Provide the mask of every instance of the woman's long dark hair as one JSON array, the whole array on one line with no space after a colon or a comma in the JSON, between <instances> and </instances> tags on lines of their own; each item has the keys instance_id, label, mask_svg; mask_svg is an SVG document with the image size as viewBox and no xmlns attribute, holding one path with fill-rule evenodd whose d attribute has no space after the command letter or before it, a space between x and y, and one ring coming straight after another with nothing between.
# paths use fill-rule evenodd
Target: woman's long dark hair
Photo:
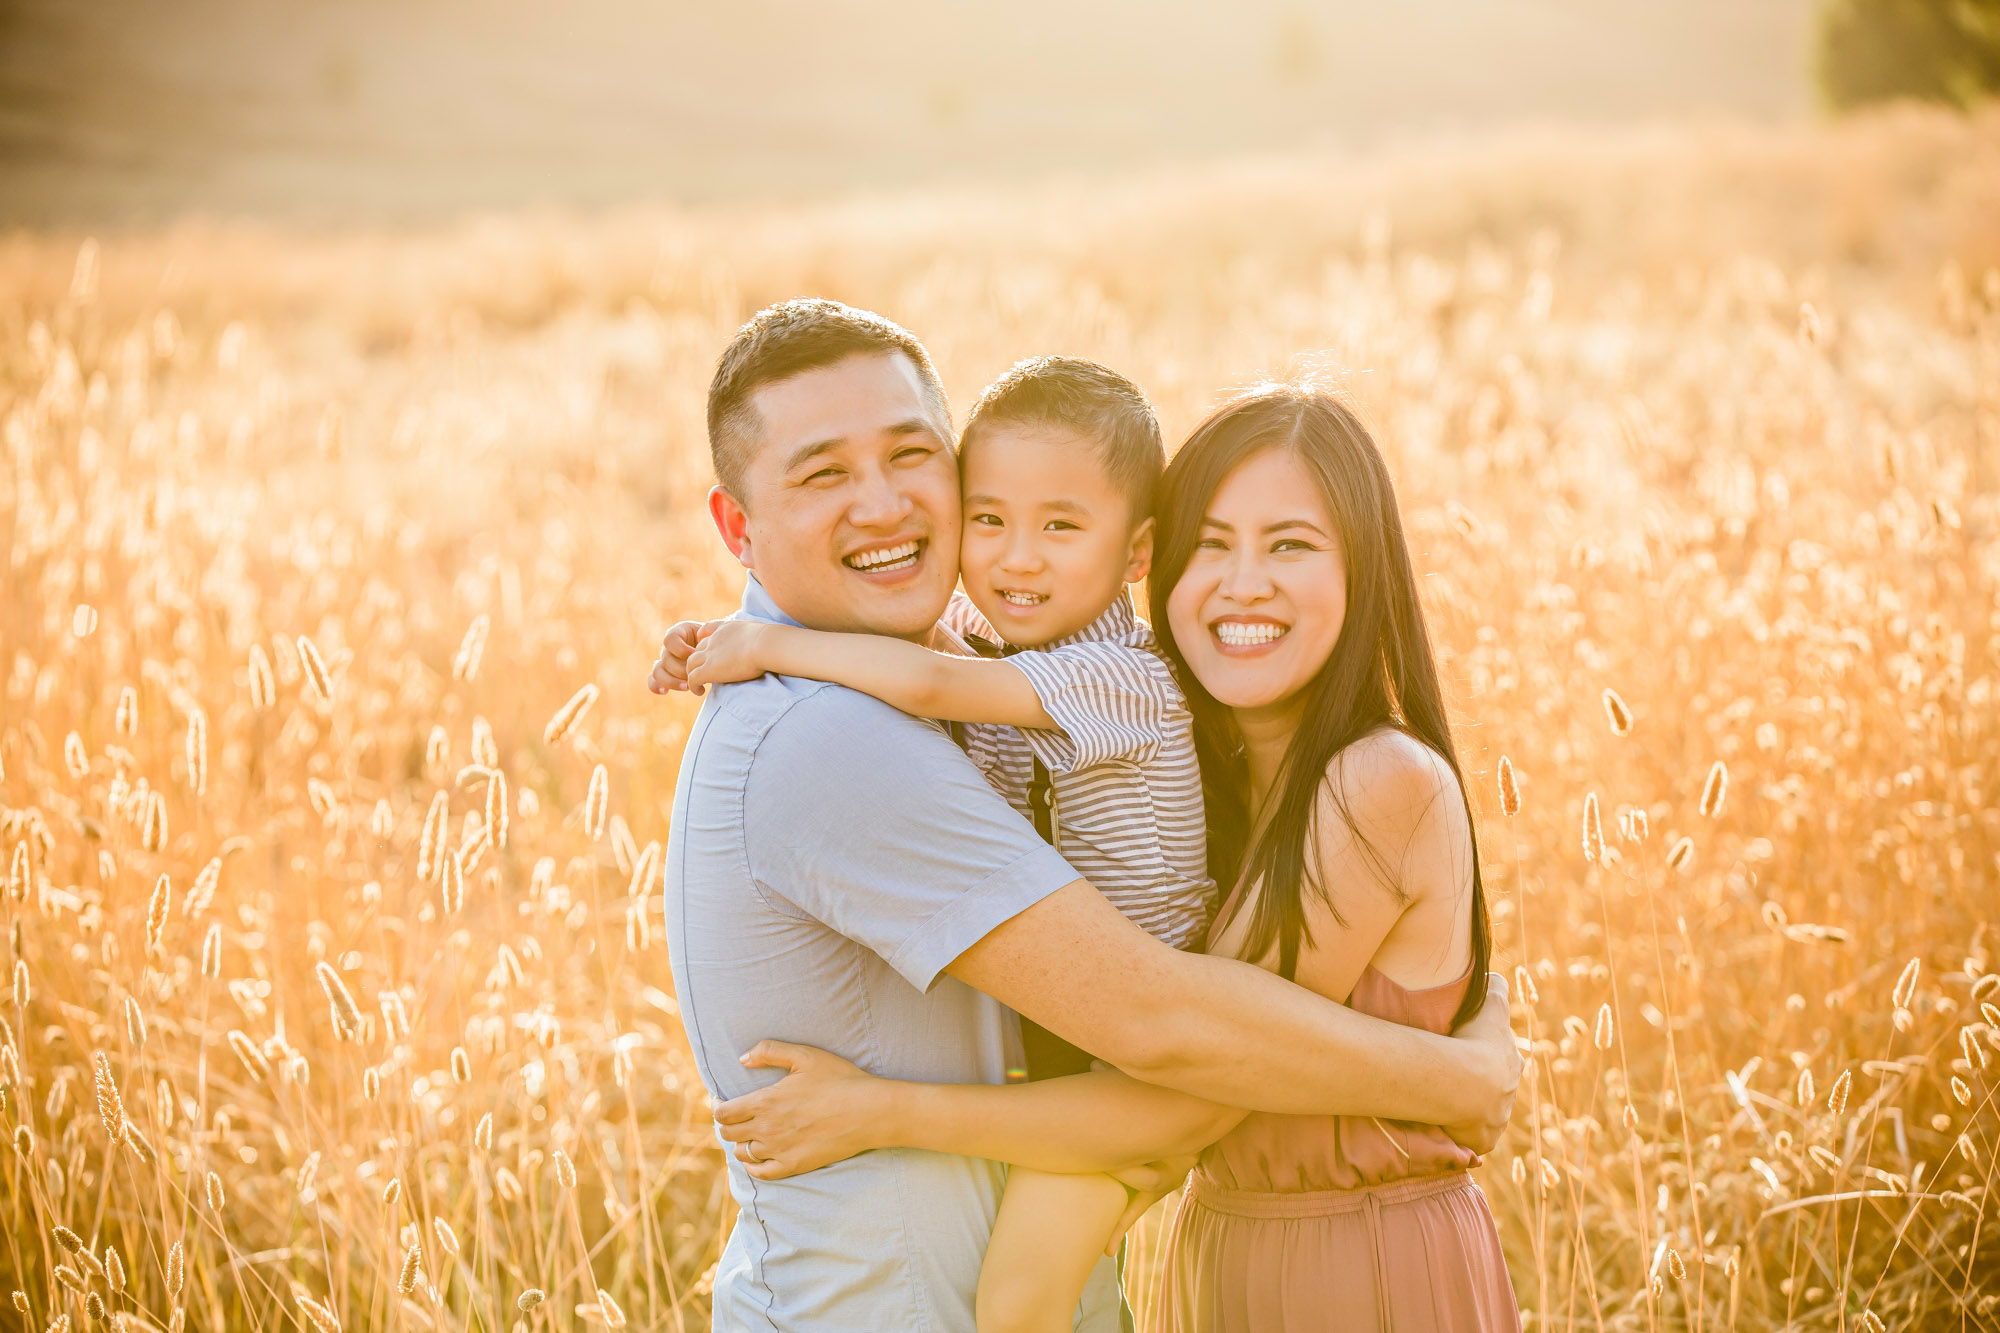
<instances>
[{"instance_id":1,"label":"woman's long dark hair","mask_svg":"<svg viewBox=\"0 0 2000 1333\"><path fill-rule=\"evenodd\" d=\"M1324 391L1276 386L1250 393L1220 408L1197 428L1166 470L1150 589L1154 628L1189 696L1206 801L1211 872L1219 885L1243 884L1254 897L1245 957L1262 957L1276 944L1283 976L1294 978L1300 942L1311 943L1302 900L1308 886L1342 919L1329 885L1317 881L1309 849L1313 814L1330 766L1347 746L1386 726L1412 735L1444 759L1466 797L1393 487L1386 465L1367 430L1345 405ZM1166 605L1197 545L1208 505L1230 472L1268 448L1287 450L1316 482L1334 522L1346 569L1346 608L1342 631L1327 660L1306 687L1302 722L1288 745L1273 789L1269 819L1253 841L1246 766L1232 717L1194 678L1175 639ZM1453 1025L1469 1019L1482 1005L1491 945L1476 839L1472 834L1472 979Z\"/></svg>"}]
</instances>

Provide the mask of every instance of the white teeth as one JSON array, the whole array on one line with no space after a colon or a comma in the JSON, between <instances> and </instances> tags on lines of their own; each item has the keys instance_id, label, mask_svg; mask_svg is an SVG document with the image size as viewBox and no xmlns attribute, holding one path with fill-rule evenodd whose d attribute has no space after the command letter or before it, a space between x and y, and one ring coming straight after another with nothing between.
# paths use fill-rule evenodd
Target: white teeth
<instances>
[{"instance_id":1,"label":"white teeth","mask_svg":"<svg viewBox=\"0 0 2000 1333\"><path fill-rule=\"evenodd\" d=\"M1284 636L1288 631L1288 626L1267 622L1261 623L1220 622L1211 627L1217 638L1224 644L1230 646L1249 646L1272 642Z\"/></svg>"},{"instance_id":2,"label":"white teeth","mask_svg":"<svg viewBox=\"0 0 2000 1333\"><path fill-rule=\"evenodd\" d=\"M1031 606L1038 605L1048 600L1047 596L1013 591L1002 591L1000 595L1002 599L1011 604L1019 606Z\"/></svg>"},{"instance_id":3,"label":"white teeth","mask_svg":"<svg viewBox=\"0 0 2000 1333\"><path fill-rule=\"evenodd\" d=\"M913 560L919 551L920 543L914 540L892 547L853 555L846 558L845 563L856 570L865 571L878 570Z\"/></svg>"}]
</instances>

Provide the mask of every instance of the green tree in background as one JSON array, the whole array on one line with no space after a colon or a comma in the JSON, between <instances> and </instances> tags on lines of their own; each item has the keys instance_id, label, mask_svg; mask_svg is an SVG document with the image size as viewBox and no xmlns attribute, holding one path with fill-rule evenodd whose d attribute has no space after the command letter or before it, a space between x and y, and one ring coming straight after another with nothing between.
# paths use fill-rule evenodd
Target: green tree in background
<instances>
[{"instance_id":1,"label":"green tree in background","mask_svg":"<svg viewBox=\"0 0 2000 1333\"><path fill-rule=\"evenodd\" d=\"M1817 73L1822 93L1832 106L1843 109L1878 100L1907 97L1964 106L2000 92L2000 0L1822 0L1817 43Z\"/></svg>"}]
</instances>

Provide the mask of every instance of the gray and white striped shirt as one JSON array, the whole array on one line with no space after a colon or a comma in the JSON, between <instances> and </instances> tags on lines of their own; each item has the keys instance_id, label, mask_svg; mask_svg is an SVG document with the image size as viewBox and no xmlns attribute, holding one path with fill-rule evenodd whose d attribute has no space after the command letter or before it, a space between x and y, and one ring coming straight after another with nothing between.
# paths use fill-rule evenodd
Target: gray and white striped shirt
<instances>
[{"instance_id":1,"label":"gray and white striped shirt","mask_svg":"<svg viewBox=\"0 0 2000 1333\"><path fill-rule=\"evenodd\" d=\"M1026 729L994 724L967 724L963 730L966 752L1011 806L1032 819L1027 797L1037 757L1051 773L1058 851L1131 921L1171 946L1186 948L1201 942L1214 907L1215 885L1207 873L1202 793L1190 712L1149 625L1138 618L1126 592L1112 606L1080 632L1035 650L1019 651L1007 659L1026 675L1058 729ZM945 613L945 625L959 635L997 636L968 598L959 592Z\"/></svg>"}]
</instances>

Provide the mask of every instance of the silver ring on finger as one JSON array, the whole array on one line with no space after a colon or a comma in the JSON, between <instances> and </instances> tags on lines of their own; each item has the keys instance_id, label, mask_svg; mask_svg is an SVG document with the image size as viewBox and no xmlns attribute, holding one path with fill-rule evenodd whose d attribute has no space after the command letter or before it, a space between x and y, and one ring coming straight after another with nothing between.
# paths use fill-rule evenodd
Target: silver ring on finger
<instances>
[{"instance_id":1,"label":"silver ring on finger","mask_svg":"<svg viewBox=\"0 0 2000 1333\"><path fill-rule=\"evenodd\" d=\"M763 1159L755 1152L752 1141L745 1141L741 1150L743 1161L749 1164L760 1164Z\"/></svg>"}]
</instances>

